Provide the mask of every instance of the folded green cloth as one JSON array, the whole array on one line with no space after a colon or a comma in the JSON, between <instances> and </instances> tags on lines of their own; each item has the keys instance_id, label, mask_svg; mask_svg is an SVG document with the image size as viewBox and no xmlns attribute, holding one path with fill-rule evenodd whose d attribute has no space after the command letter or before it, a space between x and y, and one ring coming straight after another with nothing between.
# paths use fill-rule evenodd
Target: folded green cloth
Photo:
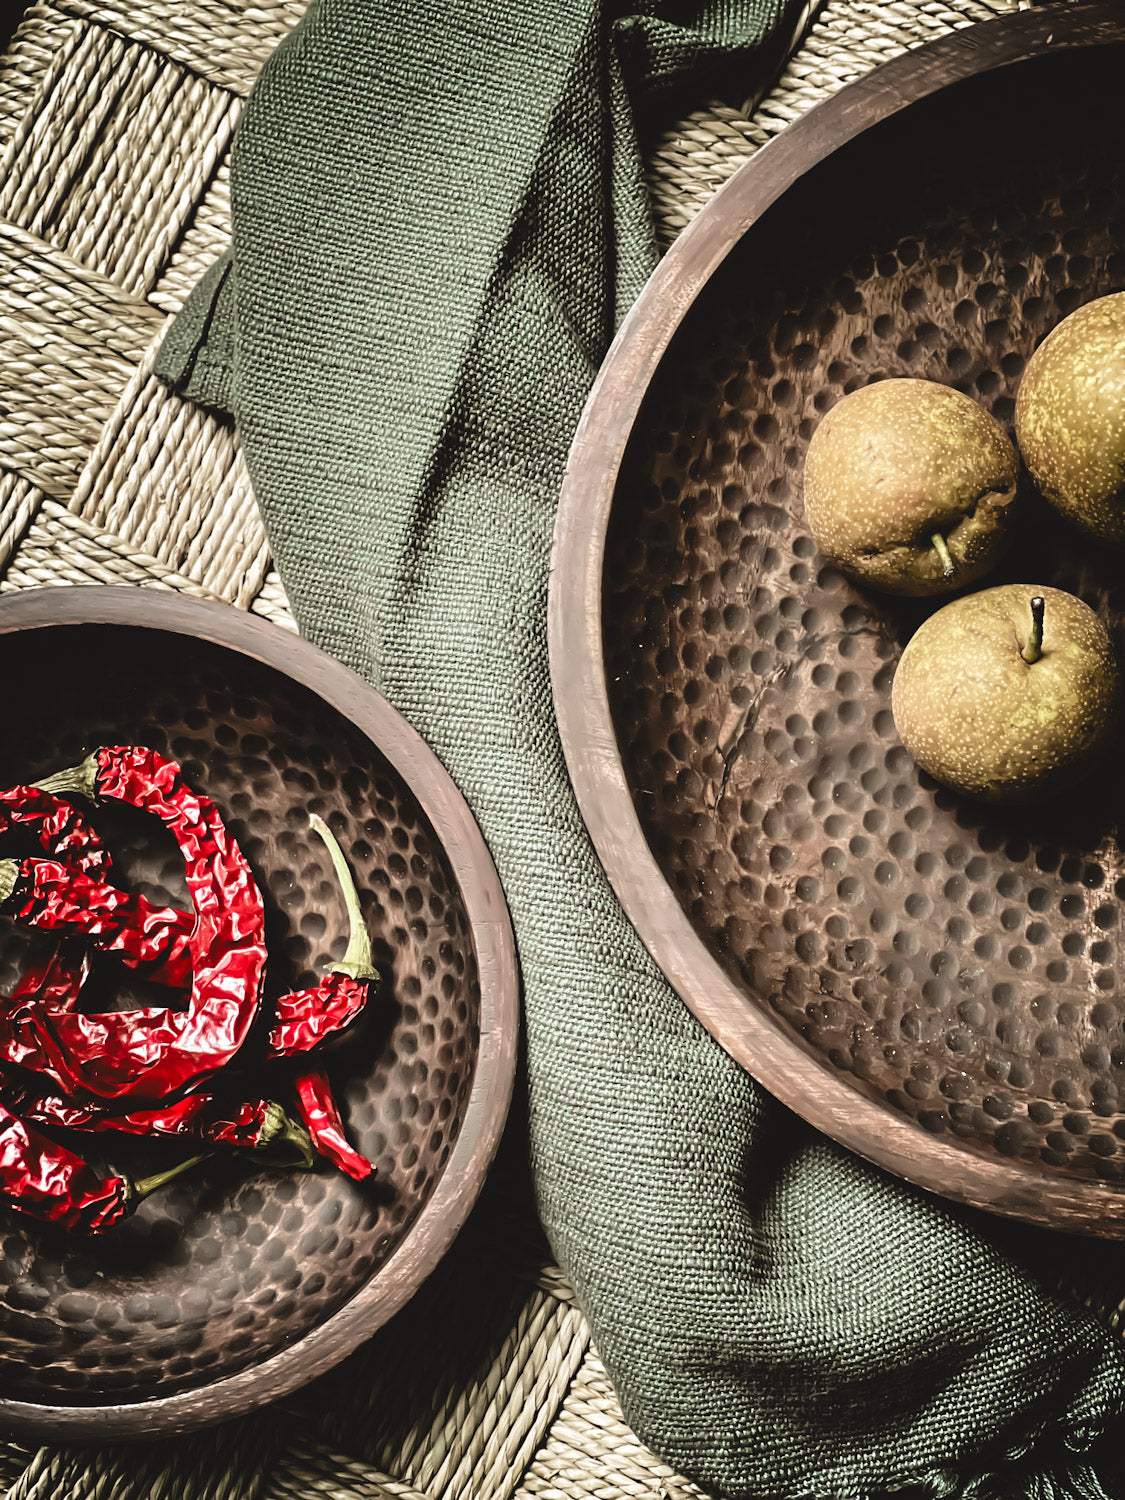
<instances>
[{"instance_id":1,"label":"folded green cloth","mask_svg":"<svg viewBox=\"0 0 1125 1500\"><path fill-rule=\"evenodd\" d=\"M923 1495L1107 1496L1121 1481L1113 1440L1125 1393L1125 1354L1091 1314L1054 1296L1026 1259L1039 1238L954 1209L855 1160L787 1115L711 1042L658 973L620 911L589 845L569 788L552 712L544 634L553 515L570 437L616 322L656 260L638 152L638 125L685 91L751 90L792 35L800 0L643 0L627 14L588 0L322 1L266 66L245 111L232 163L233 253L205 278L163 345L161 371L191 395L233 411L285 584L305 633L376 682L430 740L466 794L492 847L511 905L526 988L527 1098L538 1205L633 1427L670 1464L734 1496L845 1497L915 1489Z\"/></svg>"}]
</instances>

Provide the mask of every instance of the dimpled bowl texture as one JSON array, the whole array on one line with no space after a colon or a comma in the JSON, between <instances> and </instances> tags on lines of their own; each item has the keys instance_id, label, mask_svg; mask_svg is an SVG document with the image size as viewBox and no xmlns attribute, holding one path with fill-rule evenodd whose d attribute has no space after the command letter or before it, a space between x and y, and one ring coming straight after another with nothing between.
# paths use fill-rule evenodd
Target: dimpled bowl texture
<instances>
[{"instance_id":1,"label":"dimpled bowl texture","mask_svg":"<svg viewBox=\"0 0 1125 1500\"><path fill-rule=\"evenodd\" d=\"M145 744L179 760L188 783L212 797L250 863L266 901L268 955L266 997L315 983L345 948L348 918L326 849L308 823L319 812L336 834L353 869L382 981L369 1026L330 1059L329 1070L350 1137L377 1167L374 1179L356 1184L322 1161L314 1171L260 1169L244 1156L223 1156L144 1202L130 1219L94 1238L66 1234L5 1209L0 1247L0 1421L33 1422L32 1405L99 1408L85 1428L77 1412L69 1429L106 1434L106 1408L115 1408L113 1433L151 1435L165 1409L173 1426L194 1425L190 1394L244 1372L234 1407L241 1409L319 1371L297 1374L292 1348L364 1294L366 1315L332 1358L340 1357L385 1317L372 1291L425 1216L473 1106L474 1089L495 1083L483 1136L493 1142L506 1106L510 1061L479 1073L483 1004L490 1028L514 1023L506 971L483 998L476 933L443 842L403 775L353 719L316 690L330 676L354 696L359 720L377 695L313 648L233 612L133 590L51 589L76 615L90 595L118 596L83 623L11 630L11 602L0 610L0 690L18 729L0 745L0 785L27 781L76 762L100 744ZM94 815L113 852L117 877L158 902L188 905L182 862L167 831L141 812L108 805ZM137 1174L183 1158L185 1142L113 1145L113 1163ZM6 918L0 925L0 994L10 990L35 940ZM100 959L93 982L126 1004L152 1002L110 959ZM99 612L117 617L175 615L168 630L99 622ZM456 1226L446 1206L428 1233L443 1248ZM247 650L312 673L308 688ZM286 1349L288 1374L251 1377ZM246 631L240 651L200 636ZM104 1136L90 1152L104 1162L111 1151ZM213 1401L204 1420L227 1414ZM125 1408L144 1400L134 1424Z\"/></svg>"},{"instance_id":2,"label":"dimpled bowl texture","mask_svg":"<svg viewBox=\"0 0 1125 1500\"><path fill-rule=\"evenodd\" d=\"M814 1123L896 1171L957 1198L1086 1231L1121 1234L1125 1212L1125 960L1121 933L1123 780L1109 771L1045 806L1001 812L944 790L916 767L895 733L890 694L898 656L918 624L945 601L902 601L863 589L819 556L801 506L805 452L819 421L844 395L875 379L905 375L954 385L1011 431L1018 380L1035 345L1073 308L1125 285L1125 167L1109 145L1125 130L1125 28L1106 6L1072 10L1100 17L1094 45L1063 51L1084 23L1027 12L1004 31L1030 58L986 73L989 25L899 61L880 94L879 74L832 100L769 147L707 208L672 255L703 283L662 355L661 333L678 315L671 262L639 311L588 410L564 501L553 621L557 702L584 813L632 920L698 1015L753 1073ZM1042 582L1077 594L1097 611L1121 653L1125 632L1122 557L1083 540L1029 492L1020 539L987 583ZM599 658L572 698L560 644L584 603L565 592L579 576ZM584 738L599 691L607 696L605 740L619 758L621 790ZM627 430L619 384L651 354L652 373ZM894 115L840 144L880 99L894 98ZM754 178L783 185L754 220ZM586 540L608 508L602 566ZM957 80L932 91L942 66ZM707 236L731 246L722 261Z\"/></svg>"}]
</instances>

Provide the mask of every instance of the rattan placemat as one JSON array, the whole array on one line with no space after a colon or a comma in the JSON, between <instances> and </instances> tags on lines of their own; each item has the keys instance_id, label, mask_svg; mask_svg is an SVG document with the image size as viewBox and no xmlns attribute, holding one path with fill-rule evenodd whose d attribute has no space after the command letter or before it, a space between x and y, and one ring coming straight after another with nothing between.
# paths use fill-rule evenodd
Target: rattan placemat
<instances>
[{"instance_id":1,"label":"rattan placemat","mask_svg":"<svg viewBox=\"0 0 1125 1500\"><path fill-rule=\"evenodd\" d=\"M152 355L167 320L229 237L229 142L261 62L302 13L302 0L263 0L252 6L221 0L58 0L29 8L0 66L0 592L48 584L127 583L220 599L294 628L231 426L164 389L151 375ZM658 1461L627 1428L572 1294L546 1251L517 1175L503 1165L451 1257L404 1314L337 1374L284 1405L242 1422L153 1448L81 1451L0 1443L0 1482L19 1500L312 1500L530 1500L684 1500L702 1493ZM1009 0L826 0L776 84L759 100L706 104L654 144L649 178L661 233L667 242L759 146L817 101L905 48L1021 5ZM1110 1273L1103 1286L1080 1289L1115 1326L1124 1286ZM465 1312L466 1276L475 1284L472 1312Z\"/></svg>"}]
</instances>

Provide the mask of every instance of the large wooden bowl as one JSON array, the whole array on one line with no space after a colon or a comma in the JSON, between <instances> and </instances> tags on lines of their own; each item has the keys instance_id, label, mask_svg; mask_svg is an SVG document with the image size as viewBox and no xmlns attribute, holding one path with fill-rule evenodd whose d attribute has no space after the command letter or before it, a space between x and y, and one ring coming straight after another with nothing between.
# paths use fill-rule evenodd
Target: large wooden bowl
<instances>
[{"instance_id":1,"label":"large wooden bowl","mask_svg":"<svg viewBox=\"0 0 1125 1500\"><path fill-rule=\"evenodd\" d=\"M349 1133L378 1169L373 1182L358 1185L324 1163L314 1172L264 1170L245 1157L222 1158L145 1201L133 1218L92 1239L63 1233L10 1210L0 1213L0 1430L44 1440L147 1438L219 1420L284 1394L334 1365L403 1305L448 1247L474 1201L498 1141L512 1087L518 1020L514 945L498 877L469 810L438 761L408 724L356 675L294 635L232 609L139 589L48 588L0 602L0 689L8 727L0 747L0 785L12 785L74 763L97 744L145 743L179 759L190 782L213 797L251 863L267 905L267 995L315 982L345 941L346 920L337 883L307 815L317 811L334 826L354 870L385 985L373 1026L330 1067ZM182 863L151 818L95 813L123 876L158 901L183 900ZM27 936L6 919L0 926L0 992L8 992L26 952ZM184 1148L140 1143L134 1154L115 1144L113 1162L136 1172L185 1156Z\"/></svg>"},{"instance_id":2,"label":"large wooden bowl","mask_svg":"<svg viewBox=\"0 0 1125 1500\"><path fill-rule=\"evenodd\" d=\"M777 1096L819 1128L898 1174L963 1201L1077 1230L1118 1235L1125 1229L1125 967L1120 935L1122 784L1115 770L1077 789L1071 803L1000 815L943 791L916 769L894 733L889 691L900 647L929 609L864 592L823 562L804 524L801 490L805 449L820 417L842 394L878 377L910 375L957 385L1010 426L1020 373L1037 342L1073 307L1125 285L1124 18L1116 4L1048 6L971 28L891 62L793 124L726 185L672 248L620 332L591 397L572 451L557 527L549 622L555 697L567 759L583 814L618 896L648 948L705 1027ZM1125 645L1122 561L1070 534L1031 496L1024 542L995 579L1052 583L1085 596Z\"/></svg>"}]
</instances>

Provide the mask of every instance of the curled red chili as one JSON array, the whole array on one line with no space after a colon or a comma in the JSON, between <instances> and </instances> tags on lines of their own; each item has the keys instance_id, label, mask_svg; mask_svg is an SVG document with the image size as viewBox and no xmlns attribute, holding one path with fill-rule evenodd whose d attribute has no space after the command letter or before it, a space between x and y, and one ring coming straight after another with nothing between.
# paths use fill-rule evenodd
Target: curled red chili
<instances>
[{"instance_id":1,"label":"curled red chili","mask_svg":"<svg viewBox=\"0 0 1125 1500\"><path fill-rule=\"evenodd\" d=\"M100 748L78 767L46 779L41 786L49 792L128 802L159 817L172 832L184 857L186 882L196 911L188 944L192 976L191 1001L184 1012L161 1007L88 1015L52 1001L10 1016L0 1015L0 1056L51 1077L65 1093L84 1092L105 1098L160 1099L191 1086L226 1064L244 1042L258 1010L265 959L263 902L250 869L211 800L187 787L177 764L145 746Z\"/></svg>"},{"instance_id":2,"label":"curled red chili","mask_svg":"<svg viewBox=\"0 0 1125 1500\"><path fill-rule=\"evenodd\" d=\"M6 909L20 923L43 930L83 936L132 967L150 967L161 983L180 988L190 981L192 971L190 943L196 922L195 913L155 906L139 893L128 892L52 860L0 860L0 909Z\"/></svg>"}]
</instances>

